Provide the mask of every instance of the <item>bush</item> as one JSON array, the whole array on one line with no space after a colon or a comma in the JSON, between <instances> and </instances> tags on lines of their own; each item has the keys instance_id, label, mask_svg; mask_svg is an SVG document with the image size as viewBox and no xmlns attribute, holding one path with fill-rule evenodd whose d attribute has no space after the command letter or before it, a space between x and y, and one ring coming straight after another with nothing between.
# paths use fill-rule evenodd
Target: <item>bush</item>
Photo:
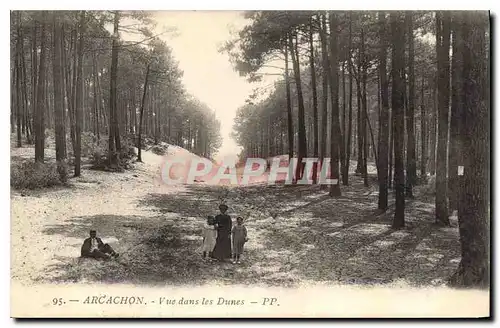
<instances>
[{"instance_id":1,"label":"bush","mask_svg":"<svg viewBox=\"0 0 500 328\"><path fill-rule=\"evenodd\" d=\"M132 162L136 155L135 148L132 141L126 138L125 137L122 141L121 149L119 154L120 162L116 165L111 165L108 156L109 151L108 148L108 140L103 140L98 144L96 143L91 150L90 156L90 160L91 168L95 170L114 171L120 172L124 169L128 169L132 167Z\"/></svg>"},{"instance_id":2,"label":"bush","mask_svg":"<svg viewBox=\"0 0 500 328\"><path fill-rule=\"evenodd\" d=\"M40 163L28 161L20 163L11 163L11 186L16 189L36 189L54 186L63 184L67 181L68 169L66 163Z\"/></svg>"},{"instance_id":3,"label":"bush","mask_svg":"<svg viewBox=\"0 0 500 328\"><path fill-rule=\"evenodd\" d=\"M167 152L168 146L164 145L155 145L150 148L150 149L154 154L159 155L161 156L166 154Z\"/></svg>"},{"instance_id":4,"label":"bush","mask_svg":"<svg viewBox=\"0 0 500 328\"><path fill-rule=\"evenodd\" d=\"M102 145L95 145L95 146L90 152L89 159L90 157L90 165L91 163L93 169L103 169L106 167L107 163L107 159L108 147L101 144ZM106 144L108 143L106 142L102 142Z\"/></svg>"},{"instance_id":5,"label":"bush","mask_svg":"<svg viewBox=\"0 0 500 328\"><path fill-rule=\"evenodd\" d=\"M45 136L44 144L46 148L50 148L52 146L56 147L55 146L55 131L52 129L45 129L44 138Z\"/></svg>"},{"instance_id":6,"label":"bush","mask_svg":"<svg viewBox=\"0 0 500 328\"><path fill-rule=\"evenodd\" d=\"M89 157L94 151L96 147L100 147L103 142L102 138L98 143L97 138L92 132L82 132L81 137L81 156L84 157Z\"/></svg>"},{"instance_id":7,"label":"bush","mask_svg":"<svg viewBox=\"0 0 500 328\"><path fill-rule=\"evenodd\" d=\"M425 195L430 195L434 196L436 192L436 175L431 175L433 176L428 177L426 183L422 188L422 193Z\"/></svg>"},{"instance_id":8,"label":"bush","mask_svg":"<svg viewBox=\"0 0 500 328\"><path fill-rule=\"evenodd\" d=\"M147 136L142 136L141 139L141 149L145 150L155 145L154 139Z\"/></svg>"},{"instance_id":9,"label":"bush","mask_svg":"<svg viewBox=\"0 0 500 328\"><path fill-rule=\"evenodd\" d=\"M124 161L129 162L133 160L137 155L135 149L135 147L134 140L128 139L123 139L122 142L120 154L120 158Z\"/></svg>"}]
</instances>

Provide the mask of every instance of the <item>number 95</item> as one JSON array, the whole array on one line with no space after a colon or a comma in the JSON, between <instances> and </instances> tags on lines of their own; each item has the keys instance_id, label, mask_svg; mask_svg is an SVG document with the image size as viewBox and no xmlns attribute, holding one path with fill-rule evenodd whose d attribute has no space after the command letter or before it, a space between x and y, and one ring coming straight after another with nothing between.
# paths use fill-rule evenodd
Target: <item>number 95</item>
<instances>
[{"instance_id":1,"label":"number 95","mask_svg":"<svg viewBox=\"0 0 500 328\"><path fill-rule=\"evenodd\" d=\"M54 298L52 301L53 305L59 305L59 306L63 305L63 299L61 298Z\"/></svg>"}]
</instances>

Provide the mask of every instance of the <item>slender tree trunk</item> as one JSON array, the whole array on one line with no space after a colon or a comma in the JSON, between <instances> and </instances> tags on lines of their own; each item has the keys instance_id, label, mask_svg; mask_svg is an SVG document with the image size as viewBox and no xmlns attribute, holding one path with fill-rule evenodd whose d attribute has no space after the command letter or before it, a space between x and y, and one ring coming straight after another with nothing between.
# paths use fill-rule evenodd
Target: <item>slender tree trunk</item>
<instances>
[{"instance_id":1,"label":"slender tree trunk","mask_svg":"<svg viewBox=\"0 0 500 328\"><path fill-rule=\"evenodd\" d=\"M136 109L137 108L136 101L136 85L134 80L133 84L132 99L132 111L133 123L132 121L133 127L133 132L136 133L137 133L138 129L138 125ZM169 108L168 104L166 107L167 113L167 117L169 116L168 112ZM167 130L167 135L170 136L170 131ZM170 95L167 91L168 99L170 99Z\"/></svg>"},{"instance_id":2,"label":"slender tree trunk","mask_svg":"<svg viewBox=\"0 0 500 328\"><path fill-rule=\"evenodd\" d=\"M40 56L39 73L37 87L37 93L36 97L37 101L37 107L35 113L36 130L35 131L35 161L40 162L44 162L45 133L45 117L46 95L45 93L46 67L46 12L42 10L41 17L41 34L40 38L41 40L40 48L41 46Z\"/></svg>"},{"instance_id":3,"label":"slender tree trunk","mask_svg":"<svg viewBox=\"0 0 500 328\"><path fill-rule=\"evenodd\" d=\"M367 120L368 130L370 133L370 135L372 143L372 150L375 161L376 162L374 163L378 163L378 157L377 152L373 130L371 126L370 120L369 119L367 114L366 116ZM378 176L378 170L377 172L377 178ZM378 164L377 164L377 168L378 166Z\"/></svg>"},{"instance_id":4,"label":"slender tree trunk","mask_svg":"<svg viewBox=\"0 0 500 328\"><path fill-rule=\"evenodd\" d=\"M73 154L75 154L76 144L76 123L75 114L77 109L76 96L76 90L77 84L76 82L78 66L77 59L77 48L78 32L76 28L72 31L73 37L72 36L73 42L72 41L73 48L72 50L73 58L72 81L71 86L71 99L70 116L69 114L70 120L70 130L71 138L72 142Z\"/></svg>"},{"instance_id":5,"label":"slender tree trunk","mask_svg":"<svg viewBox=\"0 0 500 328\"><path fill-rule=\"evenodd\" d=\"M18 11L17 20L17 38L16 45L15 64L16 76L15 80L16 92L16 101L17 135L17 147L22 147L21 120L22 112L22 108L23 104L21 96L21 87L20 83L21 79L21 54L23 45L22 44L23 41L21 23L21 11Z\"/></svg>"},{"instance_id":6,"label":"slender tree trunk","mask_svg":"<svg viewBox=\"0 0 500 328\"><path fill-rule=\"evenodd\" d=\"M22 90L24 102L24 127L26 135L26 139L28 144L32 143L31 119L31 112L34 105L32 102L29 106L28 101L27 78L27 73L25 59L24 51L24 47L21 47L21 54L22 76Z\"/></svg>"},{"instance_id":7,"label":"slender tree trunk","mask_svg":"<svg viewBox=\"0 0 500 328\"><path fill-rule=\"evenodd\" d=\"M38 21L35 20L33 25L32 46L32 50L31 54L32 56L31 65L32 79L31 83L32 89L32 97L31 101L32 107L33 123L30 122L31 127L32 135L35 135L35 140L36 136L37 122L36 115L38 103L37 96L38 87L37 86L38 76L37 41L37 33ZM36 140L35 141L35 148L36 146ZM35 126L33 129L33 124Z\"/></svg>"},{"instance_id":8,"label":"slender tree trunk","mask_svg":"<svg viewBox=\"0 0 500 328\"><path fill-rule=\"evenodd\" d=\"M102 89L101 80L99 76L99 72L101 72L101 70L98 66L98 71L96 79L97 81L97 89L99 96L99 105L101 116L103 126L105 130L110 128L105 124L110 122L106 114L105 105L105 103Z\"/></svg>"},{"instance_id":9,"label":"slender tree trunk","mask_svg":"<svg viewBox=\"0 0 500 328\"><path fill-rule=\"evenodd\" d=\"M288 49L290 48L290 44L287 42L285 49L285 78L286 90L287 112L288 136L288 146L289 160L291 161L293 157L294 144L293 121L292 111L291 96L290 84L289 77L289 64Z\"/></svg>"},{"instance_id":10,"label":"slender tree trunk","mask_svg":"<svg viewBox=\"0 0 500 328\"><path fill-rule=\"evenodd\" d=\"M330 57L331 81L330 85L331 93L332 110L331 125L331 162L330 171L331 179L337 179L336 183L330 185L330 191L328 195L336 197L341 196L339 169L339 150L340 146L339 143L340 137L339 106L339 88L338 47L338 22L336 14L332 12L329 13L330 35Z\"/></svg>"},{"instance_id":11,"label":"slender tree trunk","mask_svg":"<svg viewBox=\"0 0 500 328\"><path fill-rule=\"evenodd\" d=\"M297 92L298 102L298 157L296 173L296 181L302 178L303 173L304 165L302 161L307 155L307 144L305 126L305 112L302 88L301 82L300 67L297 45L297 41L294 43L292 35L290 35L289 39L291 50L291 56L292 60Z\"/></svg>"},{"instance_id":12,"label":"slender tree trunk","mask_svg":"<svg viewBox=\"0 0 500 328\"><path fill-rule=\"evenodd\" d=\"M64 104L63 74L62 59L61 38L63 37L61 24L57 18L55 13L53 13L54 17L53 18L54 30L53 45L54 49L52 53L53 55L52 61L53 67L54 104L55 128L56 158L58 166L58 170L61 180L65 182L66 174L64 163L66 153L65 149L66 145L65 131L64 127L65 123Z\"/></svg>"},{"instance_id":13,"label":"slender tree trunk","mask_svg":"<svg viewBox=\"0 0 500 328\"><path fill-rule=\"evenodd\" d=\"M321 147L320 151L321 163L321 167L325 166L326 150L327 137L328 103L328 84L329 70L328 72L329 64L328 54L327 37L327 30L326 15L322 13L321 18L321 23L320 38L321 44L322 66L322 104L321 127ZM326 185L321 186L326 188Z\"/></svg>"},{"instance_id":14,"label":"slender tree trunk","mask_svg":"<svg viewBox=\"0 0 500 328\"><path fill-rule=\"evenodd\" d=\"M427 152L427 116L424 103L424 82L425 78L422 75L421 90L421 162L420 175L425 182L426 174Z\"/></svg>"},{"instance_id":15,"label":"slender tree trunk","mask_svg":"<svg viewBox=\"0 0 500 328\"><path fill-rule=\"evenodd\" d=\"M158 137L160 140L160 142L163 138L162 127L162 108L156 104L155 103L155 108L157 113L156 116L157 121ZM158 91L155 87L155 100L157 99ZM201 142L199 139L198 141L200 144L200 155L202 155ZM200 127L201 125L203 123L200 123ZM199 138L201 137L199 136L198 136Z\"/></svg>"},{"instance_id":16,"label":"slender tree trunk","mask_svg":"<svg viewBox=\"0 0 500 328\"><path fill-rule=\"evenodd\" d=\"M119 16L119 12L115 10L114 17L114 28L112 46L111 66L110 75L110 85L109 128L109 142L108 155L111 166L119 166L119 157L118 153L120 149L120 145L116 143L119 142L119 136L117 137L118 130L117 126L118 124L117 117L117 81L118 51L118 40Z\"/></svg>"},{"instance_id":17,"label":"slender tree trunk","mask_svg":"<svg viewBox=\"0 0 500 328\"><path fill-rule=\"evenodd\" d=\"M352 43L352 15L350 12L349 18L350 16L349 25L349 44L348 55L349 77L349 107L348 130L347 136L346 159L346 163L344 168L345 170L344 174L345 178L345 182L344 185L348 185L348 176L350 164L351 151L352 129L352 113L353 115L352 109L353 101L352 97L353 91L353 71L352 66L353 66L351 57Z\"/></svg>"},{"instance_id":18,"label":"slender tree trunk","mask_svg":"<svg viewBox=\"0 0 500 328\"><path fill-rule=\"evenodd\" d=\"M429 151L430 151L430 171L431 175L436 175L436 157L437 135L437 121L438 113L437 80L435 76L433 86L433 106L430 118L431 120L430 126L431 139L431 143Z\"/></svg>"},{"instance_id":19,"label":"slender tree trunk","mask_svg":"<svg viewBox=\"0 0 500 328\"><path fill-rule=\"evenodd\" d=\"M75 104L76 102L75 113L75 147L74 151L75 161L75 169L74 176L77 177L81 175L81 125L83 120L84 102L83 95L84 97L84 84L83 67L84 65L83 60L84 40L85 28L86 24L85 19L85 11L81 11L80 16L80 22L79 27L80 31L79 36L78 55L78 59L76 77L77 75L76 81Z\"/></svg>"},{"instance_id":20,"label":"slender tree trunk","mask_svg":"<svg viewBox=\"0 0 500 328\"><path fill-rule=\"evenodd\" d=\"M366 187L370 186L369 185L367 168L368 150L369 152L368 141L368 133L367 124L369 119L368 115L367 106L367 66L365 54L364 29L362 27L361 32L361 54L360 54L362 66L361 70L362 74L362 86L363 90L362 95L362 120L361 125L363 140L363 157L362 169L364 185Z\"/></svg>"},{"instance_id":21,"label":"slender tree trunk","mask_svg":"<svg viewBox=\"0 0 500 328\"><path fill-rule=\"evenodd\" d=\"M65 35L65 25L63 21L60 26L61 30L60 45L61 71L61 84L62 98L63 114L62 129L62 133L64 137L63 157L66 161L68 156L66 136L67 129L66 127L67 119L66 108L70 109L69 108L69 98L66 100L67 90L66 72L67 68L66 58Z\"/></svg>"},{"instance_id":22,"label":"slender tree trunk","mask_svg":"<svg viewBox=\"0 0 500 328\"><path fill-rule=\"evenodd\" d=\"M346 128L346 97L345 76L346 62L342 62L342 100L343 102L342 117L341 139L340 155L341 165L342 185L348 185L348 177L347 179L348 172L348 168L346 160L346 141L347 137Z\"/></svg>"},{"instance_id":23,"label":"slender tree trunk","mask_svg":"<svg viewBox=\"0 0 500 328\"><path fill-rule=\"evenodd\" d=\"M448 210L448 201L447 196L448 192L447 179L447 155L448 133L449 89L450 85L449 78L449 74L450 70L449 65L450 29L450 17L449 12L437 12L437 27L441 32L437 34L442 38L437 38L438 70L438 123L438 143L436 163L436 223L445 225L449 225Z\"/></svg>"},{"instance_id":24,"label":"slender tree trunk","mask_svg":"<svg viewBox=\"0 0 500 328\"><path fill-rule=\"evenodd\" d=\"M391 12L391 20L392 42L393 46L392 55L392 102L394 130L395 173L396 206L393 224L393 228L399 228L404 227L405 223L404 217L405 201L404 189L405 189L403 150L404 144L403 138L404 134L404 91L405 87L403 78L404 70L403 64L404 60L405 36L404 22L402 21L400 12Z\"/></svg>"},{"instance_id":25,"label":"slender tree trunk","mask_svg":"<svg viewBox=\"0 0 500 328\"><path fill-rule=\"evenodd\" d=\"M142 126L144 110L145 101L147 93L150 68L150 64L148 64L146 71L145 83L144 83L142 100L141 103L140 115L138 133L138 142L137 146L138 150L138 157L137 162L142 162L141 152L142 134Z\"/></svg>"},{"instance_id":26,"label":"slender tree trunk","mask_svg":"<svg viewBox=\"0 0 500 328\"><path fill-rule=\"evenodd\" d=\"M356 83L357 81L357 139L358 143L357 162L356 173L363 173L363 156L364 138L362 126L363 113L362 106L362 89L361 85L362 73L361 66L362 68L361 55L361 50L359 49L357 76Z\"/></svg>"},{"instance_id":27,"label":"slender tree trunk","mask_svg":"<svg viewBox=\"0 0 500 328\"><path fill-rule=\"evenodd\" d=\"M415 101L415 83L414 58L413 15L411 11L407 11L405 15L405 19L407 27L409 49L408 68L409 89L408 98L408 104L406 116L407 140L407 167L406 196L413 199L413 187L416 183L417 176L416 169L416 155L414 123Z\"/></svg>"},{"instance_id":28,"label":"slender tree trunk","mask_svg":"<svg viewBox=\"0 0 500 328\"><path fill-rule=\"evenodd\" d=\"M94 54L93 61L93 93L94 97L95 127L95 131L97 138L98 141L100 141L100 126L99 119L100 115L99 110L99 102L100 102L97 85L98 83L97 79L98 79L97 59L95 55Z\"/></svg>"},{"instance_id":29,"label":"slender tree trunk","mask_svg":"<svg viewBox=\"0 0 500 328\"><path fill-rule=\"evenodd\" d=\"M388 152L389 144L389 97L388 90L387 67L387 42L386 23L385 12L379 12L380 36L379 72L380 79L381 93L380 127L378 168L379 188L378 208L382 211L386 211L388 207L388 162L389 156Z\"/></svg>"},{"instance_id":30,"label":"slender tree trunk","mask_svg":"<svg viewBox=\"0 0 500 328\"><path fill-rule=\"evenodd\" d=\"M311 18L309 29L309 42L310 52L309 59L310 57L311 80L312 95L313 111L313 157L318 158L319 154L318 139L319 135L318 118L318 111L317 88L316 83L315 58L313 40L314 42L313 25L313 19ZM313 171L312 175L313 183L316 184L317 182L317 173L318 165L316 161L313 165Z\"/></svg>"},{"instance_id":31,"label":"slender tree trunk","mask_svg":"<svg viewBox=\"0 0 500 328\"><path fill-rule=\"evenodd\" d=\"M393 178L393 174L394 152L394 112L391 107L390 113L389 124L390 135L389 140L389 163L388 184L388 188L392 188L394 179Z\"/></svg>"}]
</instances>

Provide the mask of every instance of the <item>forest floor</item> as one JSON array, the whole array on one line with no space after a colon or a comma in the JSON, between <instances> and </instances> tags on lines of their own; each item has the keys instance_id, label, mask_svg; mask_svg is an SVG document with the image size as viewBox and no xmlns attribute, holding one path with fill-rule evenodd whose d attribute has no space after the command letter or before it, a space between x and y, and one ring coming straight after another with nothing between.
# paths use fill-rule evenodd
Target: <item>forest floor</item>
<instances>
[{"instance_id":1,"label":"forest floor","mask_svg":"<svg viewBox=\"0 0 500 328\"><path fill-rule=\"evenodd\" d=\"M374 174L370 178L370 187L364 187L360 176L350 175L350 186L341 186L342 197L332 198L318 186L255 185L243 187L230 187L226 199L231 217L245 216L249 237L241 264L207 263L200 258L201 228L207 215L216 214L219 201L226 189L201 183L190 185L163 185L158 178L162 157L144 151L143 162L123 174L92 171L85 167L81 177L70 179L68 186L34 191L11 191L11 278L24 284L51 282L78 282L129 283L141 285L162 285L239 284L293 286L311 282L334 284L399 284L409 286L441 286L455 270L460 260L460 248L456 217L452 217L452 227L435 226L433 197L417 190L415 198L406 202L406 228L399 230L390 229L395 207L391 194L389 211L381 215L376 214L378 191ZM104 241L121 253L118 259L106 261L79 258L81 245L92 227ZM11 159L33 158L33 148L12 148Z\"/></svg>"}]
</instances>

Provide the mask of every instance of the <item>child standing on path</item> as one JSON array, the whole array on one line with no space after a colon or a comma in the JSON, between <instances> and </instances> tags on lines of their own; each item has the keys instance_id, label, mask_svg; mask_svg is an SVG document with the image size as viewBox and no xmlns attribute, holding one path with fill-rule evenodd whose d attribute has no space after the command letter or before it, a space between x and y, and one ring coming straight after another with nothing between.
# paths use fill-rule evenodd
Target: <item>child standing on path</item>
<instances>
[{"instance_id":1,"label":"child standing on path","mask_svg":"<svg viewBox=\"0 0 500 328\"><path fill-rule=\"evenodd\" d=\"M212 253L216 244L217 232L215 224L215 218L212 216L208 216L206 224L204 224L203 229L202 236L203 234L203 244L202 249L203 255L203 259L207 258L207 252L210 259L212 257Z\"/></svg>"},{"instance_id":2,"label":"child standing on path","mask_svg":"<svg viewBox=\"0 0 500 328\"><path fill-rule=\"evenodd\" d=\"M240 261L240 257L243 252L244 245L247 240L248 242L247 234L247 230L245 226L243 224L243 218L241 217L237 217L237 225L234 226L232 230L233 246L233 263L241 263Z\"/></svg>"}]
</instances>

